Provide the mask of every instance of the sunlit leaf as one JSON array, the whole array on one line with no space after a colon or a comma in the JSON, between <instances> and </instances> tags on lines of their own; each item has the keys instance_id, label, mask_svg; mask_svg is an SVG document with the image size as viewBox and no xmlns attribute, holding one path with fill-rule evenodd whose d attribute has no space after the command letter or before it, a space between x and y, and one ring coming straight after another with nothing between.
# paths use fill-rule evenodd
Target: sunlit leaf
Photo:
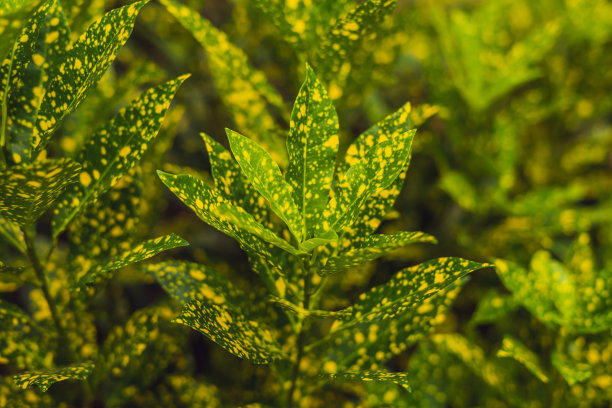
<instances>
[{"instance_id":1,"label":"sunlit leaf","mask_svg":"<svg viewBox=\"0 0 612 408\"><path fill-rule=\"evenodd\" d=\"M157 134L162 123L164 116L177 89L188 76L183 76L149 90L121 111L109 122L105 126L94 133L85 147L78 155L77 160L83 164L83 169L78 176L79 182L70 190L65 193L54 214L53 225L53 233L55 237L62 232L73 219L112 186L138 162L147 148L149 143Z\"/></svg>"},{"instance_id":2,"label":"sunlit leaf","mask_svg":"<svg viewBox=\"0 0 612 408\"><path fill-rule=\"evenodd\" d=\"M335 109L324 88L308 65L306 78L297 96L291 116L290 129L287 141L287 149L289 156L289 166L285 175L286 180L293 187L293 198L301 217L301 237L309 238L315 224L319 224L321 215L329 199L329 192L333 178L334 167L339 144L338 135L338 120Z\"/></svg>"},{"instance_id":3,"label":"sunlit leaf","mask_svg":"<svg viewBox=\"0 0 612 408\"><path fill-rule=\"evenodd\" d=\"M492 290L481 298L476 309L470 321L471 324L483 324L494 322L502 318L520 306L519 304L512 295L504 295L495 290Z\"/></svg>"},{"instance_id":4,"label":"sunlit leaf","mask_svg":"<svg viewBox=\"0 0 612 408\"><path fill-rule=\"evenodd\" d=\"M402 387L408 391L411 391L408 375L407 373L394 373L382 371L365 371L361 372L349 372L327 373L321 373L320 376L328 378L332 380L353 380L364 381L387 382L391 382Z\"/></svg>"},{"instance_id":5,"label":"sunlit leaf","mask_svg":"<svg viewBox=\"0 0 612 408\"><path fill-rule=\"evenodd\" d=\"M504 336L502 343L502 347L498 350L497 355L499 357L509 357L514 359L525 366L530 371L543 382L545 383L549 381L548 377L541 366L537 355L516 339L510 336Z\"/></svg>"}]
</instances>

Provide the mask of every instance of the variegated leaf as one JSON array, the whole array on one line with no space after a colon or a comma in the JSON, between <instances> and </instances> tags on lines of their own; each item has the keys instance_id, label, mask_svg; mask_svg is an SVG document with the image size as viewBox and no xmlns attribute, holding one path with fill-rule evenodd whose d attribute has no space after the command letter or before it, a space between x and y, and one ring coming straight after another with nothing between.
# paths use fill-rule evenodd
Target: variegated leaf
<instances>
[{"instance_id":1,"label":"variegated leaf","mask_svg":"<svg viewBox=\"0 0 612 408\"><path fill-rule=\"evenodd\" d=\"M478 303L476 310L472 316L470 323L476 325L494 322L502 318L520 306L519 301L518 303L512 295L502 294L495 290L493 290L484 295Z\"/></svg>"},{"instance_id":2,"label":"variegated leaf","mask_svg":"<svg viewBox=\"0 0 612 408\"><path fill-rule=\"evenodd\" d=\"M0 234L6 241L12 245L21 252L25 254L26 252L26 247L23 234L18 227L19 226L5 218L0 215Z\"/></svg>"},{"instance_id":3,"label":"variegated leaf","mask_svg":"<svg viewBox=\"0 0 612 408\"><path fill-rule=\"evenodd\" d=\"M112 186L138 162L147 148L149 143L157 134L162 123L164 116L177 89L188 76L183 76L149 90L121 111L109 122L105 126L94 133L87 144L78 156L78 161L83 164L83 169L79 176L79 183L75 184L74 188L66 192L61 202L54 213L53 226L53 236L59 235L73 219Z\"/></svg>"},{"instance_id":4,"label":"variegated leaf","mask_svg":"<svg viewBox=\"0 0 612 408\"><path fill-rule=\"evenodd\" d=\"M437 242L433 236L420 232L399 232L392 235L379 234L370 236L365 239L360 247L341 253L337 256L331 257L323 268L317 271L323 276L342 271L347 269L376 259L394 250L413 243L426 242L436 243Z\"/></svg>"},{"instance_id":5,"label":"variegated leaf","mask_svg":"<svg viewBox=\"0 0 612 408\"><path fill-rule=\"evenodd\" d=\"M65 60L58 72L49 85L41 104L33 140L33 157L35 157L44 149L52 134L60 124L64 117L76 109L86 96L88 92L99 80L113 61L117 52L125 42L131 33L134 22L140 10L148 0L144 0L133 4L112 10L91 25L88 29L72 46L65 56Z\"/></svg>"},{"instance_id":6,"label":"variegated leaf","mask_svg":"<svg viewBox=\"0 0 612 408\"><path fill-rule=\"evenodd\" d=\"M272 156L284 167L286 163L286 153L282 146L282 132L272 116L267 109L267 102L284 112L285 108L281 97L268 82L262 72L252 67L243 51L231 43L224 33L216 28L207 20L203 18L195 11L172 0L161 0L161 2L174 17L185 27L206 50L210 69L220 96L232 115L238 129L266 147Z\"/></svg>"},{"instance_id":7,"label":"variegated leaf","mask_svg":"<svg viewBox=\"0 0 612 408\"><path fill-rule=\"evenodd\" d=\"M349 372L327 373L321 373L320 376L333 380L346 380L348 381L353 380L364 381L387 382L391 382L411 392L408 375L407 373L395 373L383 371L362 371L360 372Z\"/></svg>"},{"instance_id":8,"label":"variegated leaf","mask_svg":"<svg viewBox=\"0 0 612 408\"><path fill-rule=\"evenodd\" d=\"M232 151L243 172L257 191L269 202L272 209L286 224L299 243L304 239L301 214L294 201L292 187L285 180L276 162L261 146L248 138L230 130L226 130Z\"/></svg>"},{"instance_id":9,"label":"variegated leaf","mask_svg":"<svg viewBox=\"0 0 612 408\"><path fill-rule=\"evenodd\" d=\"M105 263L87 273L77 283L77 287L94 282L97 278L102 276L109 272L122 268L126 266L149 258L156 255L161 252L178 247L190 245L189 243L178 236L174 234L169 234L157 238L146 241L137 246L110 259Z\"/></svg>"},{"instance_id":10,"label":"variegated leaf","mask_svg":"<svg viewBox=\"0 0 612 408\"><path fill-rule=\"evenodd\" d=\"M36 384L44 393L52 385L57 382L67 380L86 380L95 366L92 362L84 362L58 368L45 370L30 371L13 376L13 379L16 384L24 389L31 385Z\"/></svg>"},{"instance_id":11,"label":"variegated leaf","mask_svg":"<svg viewBox=\"0 0 612 408\"><path fill-rule=\"evenodd\" d=\"M549 378L546 374L541 366L537 355L526 347L526 346L516 339L507 335L503 337L502 346L498 351L496 356L501 357L509 357L514 359L523 365L539 379L546 384L549 380Z\"/></svg>"},{"instance_id":12,"label":"variegated leaf","mask_svg":"<svg viewBox=\"0 0 612 408\"><path fill-rule=\"evenodd\" d=\"M284 357L279 347L271 332L261 326L256 322L247 320L239 313L225 305L194 300L185 305L180 315L173 321L192 328L202 333L234 355L258 364L268 363Z\"/></svg>"},{"instance_id":13,"label":"variegated leaf","mask_svg":"<svg viewBox=\"0 0 612 408\"><path fill-rule=\"evenodd\" d=\"M334 107L325 89L309 66L306 66L306 78L301 87L296 99L291 116L289 135L287 139L287 149L289 157L289 166L285 175L286 180L293 187L293 198L301 215L301 237L310 238L316 224L320 222L321 215L329 200L329 195L339 143L338 134L338 118Z\"/></svg>"},{"instance_id":14,"label":"variegated leaf","mask_svg":"<svg viewBox=\"0 0 612 408\"><path fill-rule=\"evenodd\" d=\"M79 164L69 159L57 159L55 160L43 160L31 164L14 166L0 174L0 215L9 220L23 227L33 224L55 201L66 188L76 180L81 168Z\"/></svg>"},{"instance_id":15,"label":"variegated leaf","mask_svg":"<svg viewBox=\"0 0 612 408\"><path fill-rule=\"evenodd\" d=\"M376 287L361 295L357 301L346 310L352 312L346 320L331 329L340 330L362 322L391 319L401 315L404 311L420 306L423 301L451 283L465 275L488 265L466 260L459 258L438 258L402 270L396 273L388 283Z\"/></svg>"},{"instance_id":16,"label":"variegated leaf","mask_svg":"<svg viewBox=\"0 0 612 408\"><path fill-rule=\"evenodd\" d=\"M12 1L4 1L0 10L0 35L2 39L0 42L0 60L4 59L11 49L15 40L36 8L43 1L39 0L14 0Z\"/></svg>"}]
</instances>

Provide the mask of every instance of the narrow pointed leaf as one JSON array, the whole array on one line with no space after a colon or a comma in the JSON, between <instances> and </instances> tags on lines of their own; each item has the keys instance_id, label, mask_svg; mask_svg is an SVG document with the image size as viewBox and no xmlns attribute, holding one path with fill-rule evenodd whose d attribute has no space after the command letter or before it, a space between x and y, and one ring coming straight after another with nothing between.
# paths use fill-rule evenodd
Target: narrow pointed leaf
<instances>
[{"instance_id":1,"label":"narrow pointed leaf","mask_svg":"<svg viewBox=\"0 0 612 408\"><path fill-rule=\"evenodd\" d=\"M338 132L338 118L334 107L325 89L308 65L306 78L297 96L291 116L290 129L287 141L287 149L289 156L289 165L285 177L287 181L293 188L293 198L301 215L302 223L301 228L303 237L309 237L315 224L319 223L321 214L329 200L329 191L333 178L334 167L339 145Z\"/></svg>"},{"instance_id":2,"label":"narrow pointed leaf","mask_svg":"<svg viewBox=\"0 0 612 408\"><path fill-rule=\"evenodd\" d=\"M88 143L79 154L77 160L83 164L83 170L78 176L80 181L64 195L55 212L53 222L53 236L59 235L76 216L83 211L103 193L111 187L139 161L152 139L157 135L163 120L164 116L177 89L188 76L183 76L159 86L150 89L117 114L114 118L103 127L94 133Z\"/></svg>"},{"instance_id":3,"label":"narrow pointed leaf","mask_svg":"<svg viewBox=\"0 0 612 408\"><path fill-rule=\"evenodd\" d=\"M53 78L42 101L33 142L34 158L44 149L52 134L57 128L65 116L74 111L84 99L89 91L99 80L113 61L116 54L128 38L132 30L134 22L141 8L146 4L147 0L112 10L91 25L66 54L65 61L59 70L59 75Z\"/></svg>"},{"instance_id":4,"label":"narrow pointed leaf","mask_svg":"<svg viewBox=\"0 0 612 408\"><path fill-rule=\"evenodd\" d=\"M555 350L551 357L552 364L559 372L570 386L572 386L576 384L587 380L593 376L593 366L587 363L572 361L565 356L562 352Z\"/></svg>"},{"instance_id":5,"label":"narrow pointed leaf","mask_svg":"<svg viewBox=\"0 0 612 408\"><path fill-rule=\"evenodd\" d=\"M397 317L407 310L419 306L423 301L451 283L465 275L488 265L457 258L438 258L402 270L396 273L388 283L376 287L361 295L357 301L346 310L352 312L345 322L332 330L338 330L362 322L389 319Z\"/></svg>"},{"instance_id":6,"label":"narrow pointed leaf","mask_svg":"<svg viewBox=\"0 0 612 408\"><path fill-rule=\"evenodd\" d=\"M397 4L397 0L369 0L355 6L355 8L346 15L338 20L329 31L326 37L320 46L315 58L315 63L313 64L324 80L329 81L333 79L340 70L342 64L358 41L363 40L367 34L375 29L385 16L391 13Z\"/></svg>"},{"instance_id":7,"label":"narrow pointed leaf","mask_svg":"<svg viewBox=\"0 0 612 408\"><path fill-rule=\"evenodd\" d=\"M81 278L77 285L81 286L88 283L92 283L95 279L109 272L122 268L126 266L152 257L163 251L175 248L189 245L189 243L178 236L174 234L169 234L157 238L146 241L141 244L110 259L103 265L89 272Z\"/></svg>"},{"instance_id":8,"label":"narrow pointed leaf","mask_svg":"<svg viewBox=\"0 0 612 408\"><path fill-rule=\"evenodd\" d=\"M360 372L349 372L327 373L321 373L320 376L334 380L346 380L348 381L353 380L364 381L387 382L391 382L402 387L408 391L412 391L409 384L408 373L394 373L383 371L362 371Z\"/></svg>"},{"instance_id":9,"label":"narrow pointed leaf","mask_svg":"<svg viewBox=\"0 0 612 408\"><path fill-rule=\"evenodd\" d=\"M392 235L379 234L367 237L361 247L347 251L335 257L330 258L324 268L319 270L319 274L323 276L342 271L347 269L376 259L394 250L410 244L422 242L436 242L435 238L427 234L420 232L399 232Z\"/></svg>"},{"instance_id":10,"label":"narrow pointed leaf","mask_svg":"<svg viewBox=\"0 0 612 408\"><path fill-rule=\"evenodd\" d=\"M80 169L80 165L68 159L38 161L28 165L20 165L14 166L0 174L0 215L5 218L23 227L33 224L55 201L65 189L77 179Z\"/></svg>"},{"instance_id":11,"label":"narrow pointed leaf","mask_svg":"<svg viewBox=\"0 0 612 408\"><path fill-rule=\"evenodd\" d=\"M483 298L478 303L476 310L472 316L470 323L474 325L483 324L494 322L502 318L520 306L519 302L511 295L502 294L495 290L494 290L483 296Z\"/></svg>"},{"instance_id":12,"label":"narrow pointed leaf","mask_svg":"<svg viewBox=\"0 0 612 408\"><path fill-rule=\"evenodd\" d=\"M504 336L502 343L502 347L498 350L497 355L499 357L509 357L514 359L523 365L539 379L546 384L549 380L549 379L541 366L537 355L530 350L523 344L516 339L510 336Z\"/></svg>"},{"instance_id":13,"label":"narrow pointed leaf","mask_svg":"<svg viewBox=\"0 0 612 408\"><path fill-rule=\"evenodd\" d=\"M31 371L23 373L13 376L13 379L16 384L24 389L33 384L38 386L45 393L50 386L57 382L67 380L85 380L88 378L94 367L93 362L84 362L54 369Z\"/></svg>"},{"instance_id":14,"label":"narrow pointed leaf","mask_svg":"<svg viewBox=\"0 0 612 408\"><path fill-rule=\"evenodd\" d=\"M185 305L180 315L173 321L192 328L208 337L234 355L258 364L264 364L283 357L280 348L269 331L253 321L247 320L240 314L226 306L212 303L205 303L198 301L193 301Z\"/></svg>"},{"instance_id":15,"label":"narrow pointed leaf","mask_svg":"<svg viewBox=\"0 0 612 408\"><path fill-rule=\"evenodd\" d=\"M320 236L303 241L300 245L300 248L302 251L309 252L316 248L338 240L338 235L334 231L330 231L325 234L321 234Z\"/></svg>"},{"instance_id":16,"label":"narrow pointed leaf","mask_svg":"<svg viewBox=\"0 0 612 408\"><path fill-rule=\"evenodd\" d=\"M292 188L285 180L277 164L263 148L253 141L231 130L226 130L232 151L243 172L257 191L269 202L272 209L286 224L299 243L303 240L301 215L293 199Z\"/></svg>"},{"instance_id":17,"label":"narrow pointed leaf","mask_svg":"<svg viewBox=\"0 0 612 408\"><path fill-rule=\"evenodd\" d=\"M4 59L10 51L15 39L19 36L20 32L35 9L43 1L39 0L16 0L9 2L5 1L0 9L0 37L3 39L0 42L0 60Z\"/></svg>"},{"instance_id":18,"label":"narrow pointed leaf","mask_svg":"<svg viewBox=\"0 0 612 408\"><path fill-rule=\"evenodd\" d=\"M207 53L210 70L223 101L232 115L238 129L266 147L266 148L284 168L286 163L286 153L282 146L282 131L267 110L267 103L272 104L283 112L285 108L281 97L268 82L262 72L252 67L245 53L239 48L230 42L225 33L214 27L211 22L203 18L195 11L172 0L160 0L167 9L195 38L205 49Z\"/></svg>"},{"instance_id":19,"label":"narrow pointed leaf","mask_svg":"<svg viewBox=\"0 0 612 408\"><path fill-rule=\"evenodd\" d=\"M26 247L23 235L19 228L16 224L1 216L0 217L0 234L7 242L11 244L22 253L26 254Z\"/></svg>"},{"instance_id":20,"label":"narrow pointed leaf","mask_svg":"<svg viewBox=\"0 0 612 408\"><path fill-rule=\"evenodd\" d=\"M411 152L411 146L415 130L395 135L391 138L381 141L367 151L363 158L351 166L340 183L337 196L332 197L330 204L329 224L331 229L338 231L352 224L358 217L364 203L372 196L391 185L405 168L409 161Z\"/></svg>"}]
</instances>

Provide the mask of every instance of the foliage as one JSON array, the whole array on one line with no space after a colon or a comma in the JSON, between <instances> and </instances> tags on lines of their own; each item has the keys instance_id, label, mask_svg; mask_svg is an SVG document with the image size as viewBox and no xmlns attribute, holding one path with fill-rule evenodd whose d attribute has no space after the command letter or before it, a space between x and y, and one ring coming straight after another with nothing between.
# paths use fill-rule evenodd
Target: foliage
<instances>
[{"instance_id":1,"label":"foliage","mask_svg":"<svg viewBox=\"0 0 612 408\"><path fill-rule=\"evenodd\" d=\"M485 1L325 0L161 0L156 2L104 0L6 0L0 9L0 406L198 406L589 407L608 406L612 400L611 207L611 103L612 7L606 0L489 0Z\"/></svg>"}]
</instances>

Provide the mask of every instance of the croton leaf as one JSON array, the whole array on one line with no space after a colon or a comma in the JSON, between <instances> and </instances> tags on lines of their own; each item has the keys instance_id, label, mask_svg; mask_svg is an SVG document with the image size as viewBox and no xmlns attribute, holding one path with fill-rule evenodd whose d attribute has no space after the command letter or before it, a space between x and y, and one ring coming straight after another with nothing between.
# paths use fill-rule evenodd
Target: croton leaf
<instances>
[{"instance_id":1,"label":"croton leaf","mask_svg":"<svg viewBox=\"0 0 612 408\"><path fill-rule=\"evenodd\" d=\"M475 325L486 323L494 322L516 309L520 305L512 295L502 294L496 290L492 290L483 296L478 305L469 323Z\"/></svg>"},{"instance_id":2,"label":"croton leaf","mask_svg":"<svg viewBox=\"0 0 612 408\"><path fill-rule=\"evenodd\" d=\"M268 82L262 72L252 67L246 55L242 50L231 43L223 32L217 29L207 20L203 18L196 12L172 0L160 0L167 9L195 38L205 49L207 53L210 70L225 105L229 108L238 129L263 145L284 168L286 161L286 152L282 145L282 132L267 109L267 103L272 104L283 112L285 108L281 97Z\"/></svg>"},{"instance_id":3,"label":"croton leaf","mask_svg":"<svg viewBox=\"0 0 612 408\"><path fill-rule=\"evenodd\" d=\"M503 337L502 346L498 351L496 356L501 357L509 357L514 359L523 365L539 379L543 382L546 383L550 380L541 366L537 355L516 339L507 335Z\"/></svg>"},{"instance_id":4,"label":"croton leaf","mask_svg":"<svg viewBox=\"0 0 612 408\"><path fill-rule=\"evenodd\" d=\"M17 224L14 223L5 218L0 215L0 234L6 241L12 245L21 252L24 253L26 252L26 247L23 234L20 230Z\"/></svg>"},{"instance_id":5,"label":"croton leaf","mask_svg":"<svg viewBox=\"0 0 612 408\"><path fill-rule=\"evenodd\" d=\"M373 321L394 318L409 309L417 307L422 304L424 300L463 276L488 265L466 260L459 258L437 258L402 270L396 273L388 283L374 287L369 291L362 294L356 302L346 310L351 312L345 322L331 329L340 330L361 322Z\"/></svg>"},{"instance_id":6,"label":"croton leaf","mask_svg":"<svg viewBox=\"0 0 612 408\"><path fill-rule=\"evenodd\" d=\"M240 314L226 305L211 303L206 303L194 300L186 304L178 317L173 321L192 328L202 333L234 355L258 364L264 364L283 357L279 346L273 337L271 332L253 321L247 320Z\"/></svg>"},{"instance_id":7,"label":"croton leaf","mask_svg":"<svg viewBox=\"0 0 612 408\"><path fill-rule=\"evenodd\" d=\"M13 376L13 379L16 384L24 389L33 384L37 385L45 393L50 386L57 382L67 380L86 380L95 366L92 362L83 362L54 369L30 371Z\"/></svg>"},{"instance_id":8,"label":"croton leaf","mask_svg":"<svg viewBox=\"0 0 612 408\"><path fill-rule=\"evenodd\" d=\"M349 268L378 258L394 250L413 243L424 242L430 242L435 243L436 241L433 236L420 232L399 232L392 235L380 234L368 236L359 248L349 250L329 259L325 266L318 271L322 276L345 270Z\"/></svg>"},{"instance_id":9,"label":"croton leaf","mask_svg":"<svg viewBox=\"0 0 612 408\"><path fill-rule=\"evenodd\" d=\"M387 382L391 382L400 386L409 391L411 391L408 379L408 373L395 373L383 371L363 371L361 372L349 372L327 373L321 373L320 376L334 380L351 380L366 381Z\"/></svg>"},{"instance_id":10,"label":"croton leaf","mask_svg":"<svg viewBox=\"0 0 612 408\"><path fill-rule=\"evenodd\" d=\"M48 209L68 186L76 181L81 165L69 159L55 159L53 160L43 160L30 164L16 165L7 170L0 173L0 215L9 220L23 227L31 225Z\"/></svg>"},{"instance_id":11,"label":"croton leaf","mask_svg":"<svg viewBox=\"0 0 612 408\"><path fill-rule=\"evenodd\" d=\"M585 381L593 375L593 367L588 363L572 361L563 353L556 349L552 354L551 359L552 364L559 372L570 386L571 386L577 383Z\"/></svg>"},{"instance_id":12,"label":"croton leaf","mask_svg":"<svg viewBox=\"0 0 612 408\"><path fill-rule=\"evenodd\" d=\"M190 245L189 243L178 236L174 234L169 234L157 238L146 241L138 245L131 249L111 258L105 263L95 269L91 270L82 277L76 285L81 286L84 284L92 283L97 278L109 272L122 268L126 266L149 258L163 251L178 247Z\"/></svg>"},{"instance_id":13,"label":"croton leaf","mask_svg":"<svg viewBox=\"0 0 612 408\"><path fill-rule=\"evenodd\" d=\"M302 227L301 214L293 199L293 193L292 188L284 178L276 162L261 146L248 138L230 130L226 130L232 151L243 172L257 191L269 202L272 209L286 224L296 238L299 243L304 236Z\"/></svg>"},{"instance_id":14,"label":"croton leaf","mask_svg":"<svg viewBox=\"0 0 612 408\"><path fill-rule=\"evenodd\" d=\"M52 79L42 101L34 134L33 144L34 158L44 149L49 140L52 133L57 129L64 117L73 111L85 98L88 92L99 80L113 61L117 52L123 45L130 35L135 20L140 10L148 0L144 0L136 3L112 10L93 23L88 29L72 46L65 56L65 61L58 71L59 75Z\"/></svg>"},{"instance_id":15,"label":"croton leaf","mask_svg":"<svg viewBox=\"0 0 612 408\"><path fill-rule=\"evenodd\" d=\"M321 214L329 199L329 192L333 177L335 162L339 146L338 131L338 119L335 109L324 88L308 65L306 78L300 89L295 102L291 116L289 135L287 139L287 149L289 157L289 166L285 175L286 180L293 187L293 197L301 217L301 236L307 238L313 230L313 226L319 222Z\"/></svg>"},{"instance_id":16,"label":"croton leaf","mask_svg":"<svg viewBox=\"0 0 612 408\"><path fill-rule=\"evenodd\" d=\"M314 59L314 65L324 80L328 81L332 79L339 71L348 54L359 40L363 39L367 33L371 31L375 26L381 22L384 16L390 14L397 4L397 0L369 0L355 6L355 8L346 15L339 19L329 31L321 45Z\"/></svg>"},{"instance_id":17,"label":"croton leaf","mask_svg":"<svg viewBox=\"0 0 612 408\"><path fill-rule=\"evenodd\" d=\"M363 204L373 195L391 185L406 166L410 158L412 141L416 132L413 130L408 132L396 134L392 138L381 140L366 152L365 156L350 167L339 184L337 196L332 196L329 208L323 213L332 230L338 231L352 224L358 217Z\"/></svg>"},{"instance_id":18,"label":"croton leaf","mask_svg":"<svg viewBox=\"0 0 612 408\"><path fill-rule=\"evenodd\" d=\"M16 39L34 10L41 2L41 0L14 0L12 1L4 1L0 10L0 35L3 39L0 43L0 61L11 51L15 37Z\"/></svg>"},{"instance_id":19,"label":"croton leaf","mask_svg":"<svg viewBox=\"0 0 612 408\"><path fill-rule=\"evenodd\" d=\"M120 112L102 128L96 131L83 149L78 155L77 160L83 164L83 169L79 175L79 181L71 190L67 191L55 210L53 222L53 235L58 236L76 216L94 202L98 196L106 191L111 187L139 161L151 141L157 134L162 123L164 116L177 89L188 76L183 76L156 87L150 89Z\"/></svg>"}]
</instances>

